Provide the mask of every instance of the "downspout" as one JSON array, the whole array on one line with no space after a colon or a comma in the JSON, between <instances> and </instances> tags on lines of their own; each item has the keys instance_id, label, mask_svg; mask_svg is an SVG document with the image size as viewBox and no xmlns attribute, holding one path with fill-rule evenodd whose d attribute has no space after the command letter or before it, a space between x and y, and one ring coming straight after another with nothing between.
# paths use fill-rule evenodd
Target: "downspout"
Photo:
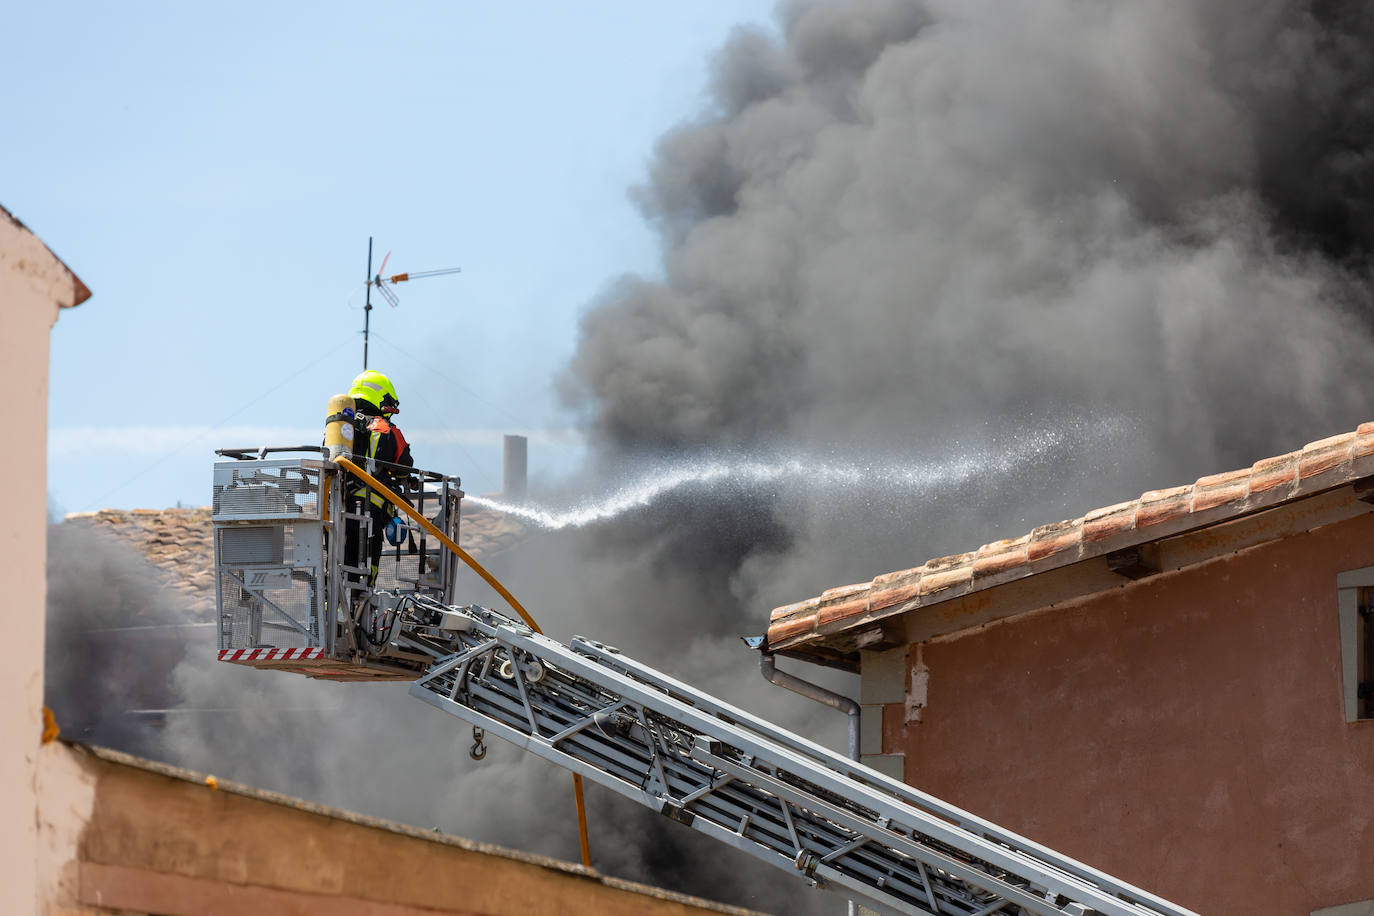
<instances>
[{"instance_id":1,"label":"downspout","mask_svg":"<svg viewBox=\"0 0 1374 916\"><path fill-rule=\"evenodd\" d=\"M849 758L856 761L860 760L860 704L852 699L777 669L773 654L761 650L765 637L746 638L746 643L760 650L760 670L764 678L773 684L785 688L845 713L848 719L847 723L848 753ZM855 916L857 909L855 902L850 899L847 910L848 916Z\"/></svg>"},{"instance_id":2,"label":"downspout","mask_svg":"<svg viewBox=\"0 0 1374 916\"><path fill-rule=\"evenodd\" d=\"M771 683L785 688L831 707L846 714L848 718L848 757L857 762L860 758L860 704L849 698L780 670L776 669L774 656L766 652L760 652L760 669L763 677Z\"/></svg>"}]
</instances>

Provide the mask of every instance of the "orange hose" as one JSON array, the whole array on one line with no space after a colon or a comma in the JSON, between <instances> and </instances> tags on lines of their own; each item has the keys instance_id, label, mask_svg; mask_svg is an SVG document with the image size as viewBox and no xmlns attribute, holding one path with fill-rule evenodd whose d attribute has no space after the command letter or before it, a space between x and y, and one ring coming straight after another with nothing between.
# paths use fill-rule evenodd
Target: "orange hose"
<instances>
[{"instance_id":1,"label":"orange hose","mask_svg":"<svg viewBox=\"0 0 1374 916\"><path fill-rule=\"evenodd\" d=\"M346 457L338 457L335 462L363 481L417 523L469 566L500 594L535 633L543 632L531 616L506 588L468 553L405 501Z\"/></svg>"},{"instance_id":2,"label":"orange hose","mask_svg":"<svg viewBox=\"0 0 1374 916\"><path fill-rule=\"evenodd\" d=\"M582 863L586 868L591 868L587 823L586 818L582 779L581 774L573 773L575 799L578 819L579 835Z\"/></svg>"},{"instance_id":3,"label":"orange hose","mask_svg":"<svg viewBox=\"0 0 1374 916\"><path fill-rule=\"evenodd\" d=\"M532 617L505 587L468 553L420 513L371 475L357 466L351 459L342 456L334 459L335 463L347 470L385 498L443 544L448 549L461 559L500 594L534 632L543 633ZM582 863L586 868L591 868L588 833L581 775L574 772L573 779Z\"/></svg>"}]
</instances>

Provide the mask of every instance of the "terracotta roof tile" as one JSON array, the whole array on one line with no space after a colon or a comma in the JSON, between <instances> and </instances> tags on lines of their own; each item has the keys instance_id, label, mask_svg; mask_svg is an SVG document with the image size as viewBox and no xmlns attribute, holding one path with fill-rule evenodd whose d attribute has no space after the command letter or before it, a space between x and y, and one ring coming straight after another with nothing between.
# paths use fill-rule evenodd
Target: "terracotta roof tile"
<instances>
[{"instance_id":1,"label":"terracotta roof tile","mask_svg":"<svg viewBox=\"0 0 1374 916\"><path fill-rule=\"evenodd\" d=\"M1022 554L1030 539L1029 533L1016 538L998 540L981 546L975 553L978 558L1000 555L1009 552L1020 551Z\"/></svg>"},{"instance_id":2,"label":"terracotta roof tile","mask_svg":"<svg viewBox=\"0 0 1374 916\"><path fill-rule=\"evenodd\" d=\"M850 600L822 606L818 611L815 619L817 628L828 628L838 622L847 622L853 618L860 617L869 612L869 604L868 593L864 592L861 596Z\"/></svg>"},{"instance_id":3,"label":"terracotta roof tile","mask_svg":"<svg viewBox=\"0 0 1374 916\"><path fill-rule=\"evenodd\" d=\"M1034 562L1078 546L1081 540L1082 519L1072 519L1038 527L1032 530L1027 547L1028 561Z\"/></svg>"},{"instance_id":4,"label":"terracotta roof tile","mask_svg":"<svg viewBox=\"0 0 1374 916\"><path fill-rule=\"evenodd\" d=\"M1304 447L1301 453L1298 469L1298 478L1302 480L1334 469L1349 460L1356 433L1348 433L1311 443Z\"/></svg>"},{"instance_id":5,"label":"terracotta roof tile","mask_svg":"<svg viewBox=\"0 0 1374 916\"><path fill-rule=\"evenodd\" d=\"M971 564L937 571L933 570L922 576L918 587L918 591L921 596L938 592L958 586L967 584L972 580L973 568Z\"/></svg>"},{"instance_id":6,"label":"terracotta roof tile","mask_svg":"<svg viewBox=\"0 0 1374 916\"><path fill-rule=\"evenodd\" d=\"M96 512L78 513L66 516L66 523L86 526L128 543L141 553L161 573L163 585L185 595L188 603L187 610L195 617L208 619L212 615L214 602L213 557L213 538L209 507L189 509L156 510L146 509L122 510L103 509Z\"/></svg>"},{"instance_id":7,"label":"terracotta roof tile","mask_svg":"<svg viewBox=\"0 0 1374 916\"><path fill-rule=\"evenodd\" d=\"M876 611L902 604L918 596L921 578L919 571L911 569L904 578L897 580L890 580L881 584L875 582L870 595L870 611Z\"/></svg>"},{"instance_id":8,"label":"terracotta roof tile","mask_svg":"<svg viewBox=\"0 0 1374 916\"><path fill-rule=\"evenodd\" d=\"M960 553L930 560L920 569L924 572L929 573L966 565L974 559L976 552Z\"/></svg>"},{"instance_id":9,"label":"terracotta roof tile","mask_svg":"<svg viewBox=\"0 0 1374 916\"><path fill-rule=\"evenodd\" d=\"M1164 490L1150 491L1142 495L1136 517L1136 528L1142 528L1162 523L1187 515L1191 510L1192 487L1183 486Z\"/></svg>"},{"instance_id":10,"label":"terracotta roof tile","mask_svg":"<svg viewBox=\"0 0 1374 916\"><path fill-rule=\"evenodd\" d=\"M1374 423L1362 424L1356 433L1356 439L1352 446L1351 456L1352 460L1374 453Z\"/></svg>"},{"instance_id":11,"label":"terracotta roof tile","mask_svg":"<svg viewBox=\"0 0 1374 916\"><path fill-rule=\"evenodd\" d=\"M1296 483L1299 453L1293 452L1285 455L1264 459L1252 465L1249 491L1252 496L1263 493L1280 486Z\"/></svg>"},{"instance_id":12,"label":"terracotta roof tile","mask_svg":"<svg viewBox=\"0 0 1374 916\"><path fill-rule=\"evenodd\" d=\"M871 587L868 582L834 588L821 594L816 616L816 622L818 626L824 627L834 623L864 614L868 611L868 595Z\"/></svg>"},{"instance_id":13,"label":"terracotta roof tile","mask_svg":"<svg viewBox=\"0 0 1374 916\"><path fill-rule=\"evenodd\" d=\"M1095 510L1083 516L1082 541L1097 541L1133 528L1139 501L1134 500Z\"/></svg>"},{"instance_id":14,"label":"terracotta roof tile","mask_svg":"<svg viewBox=\"0 0 1374 916\"><path fill-rule=\"evenodd\" d=\"M996 575L1029 563L1028 552L1025 545L1002 552L979 557L974 561L972 574L976 578L982 578Z\"/></svg>"},{"instance_id":15,"label":"terracotta roof tile","mask_svg":"<svg viewBox=\"0 0 1374 916\"><path fill-rule=\"evenodd\" d=\"M769 640L773 642L778 642L811 632L816 621L814 617L800 617L790 620L784 620L770 625L768 632Z\"/></svg>"},{"instance_id":16,"label":"terracotta roof tile","mask_svg":"<svg viewBox=\"0 0 1374 916\"><path fill-rule=\"evenodd\" d=\"M1193 486L1192 512L1199 512L1228 503L1242 501L1248 496L1250 469L1243 469L1200 478Z\"/></svg>"},{"instance_id":17,"label":"terracotta roof tile","mask_svg":"<svg viewBox=\"0 0 1374 916\"><path fill-rule=\"evenodd\" d=\"M814 620L816 609L820 603L818 598L811 598L800 602L774 609L770 615L770 622L776 622L796 618L805 618Z\"/></svg>"},{"instance_id":18,"label":"terracotta roof tile","mask_svg":"<svg viewBox=\"0 0 1374 916\"><path fill-rule=\"evenodd\" d=\"M1310 443L1298 451L1259 460L1250 467L1206 476L1189 485L1148 491L1136 499L1090 511L1082 517L1040 526L1019 537L990 542L970 552L933 559L921 566L880 575L868 583L832 589L817 597L772 610L768 645L783 648L806 641L808 637L833 634L877 618L948 599L1180 531L1224 521L1374 475L1374 421L1364 422L1354 431Z\"/></svg>"},{"instance_id":19,"label":"terracotta roof tile","mask_svg":"<svg viewBox=\"0 0 1374 916\"><path fill-rule=\"evenodd\" d=\"M924 568L924 566L882 574L874 578L871 584L875 587L901 582L914 576L918 576Z\"/></svg>"},{"instance_id":20,"label":"terracotta roof tile","mask_svg":"<svg viewBox=\"0 0 1374 916\"><path fill-rule=\"evenodd\" d=\"M855 584L836 587L829 589L823 592L820 597L823 603L828 600L843 598L856 593L866 591L869 587L871 583L857 583Z\"/></svg>"}]
</instances>

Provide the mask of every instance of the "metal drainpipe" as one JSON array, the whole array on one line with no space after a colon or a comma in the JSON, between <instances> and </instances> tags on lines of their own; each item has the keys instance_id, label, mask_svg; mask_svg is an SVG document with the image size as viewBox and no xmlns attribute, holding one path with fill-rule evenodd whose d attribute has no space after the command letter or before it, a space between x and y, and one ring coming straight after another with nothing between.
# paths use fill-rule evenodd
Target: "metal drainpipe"
<instances>
[{"instance_id":1,"label":"metal drainpipe","mask_svg":"<svg viewBox=\"0 0 1374 916\"><path fill-rule=\"evenodd\" d=\"M860 758L860 705L854 700L782 671L776 669L773 655L765 652L760 654L760 669L765 679L774 684L793 691L844 713L848 716L848 757L857 762Z\"/></svg>"},{"instance_id":2,"label":"metal drainpipe","mask_svg":"<svg viewBox=\"0 0 1374 916\"><path fill-rule=\"evenodd\" d=\"M766 652L760 652L760 670L765 679L771 683L793 691L844 713L848 716L848 757L857 762L860 758L860 704L852 699L782 671L776 669L774 656ZM855 916L857 909L854 900L849 900L848 905L848 916Z\"/></svg>"}]
</instances>

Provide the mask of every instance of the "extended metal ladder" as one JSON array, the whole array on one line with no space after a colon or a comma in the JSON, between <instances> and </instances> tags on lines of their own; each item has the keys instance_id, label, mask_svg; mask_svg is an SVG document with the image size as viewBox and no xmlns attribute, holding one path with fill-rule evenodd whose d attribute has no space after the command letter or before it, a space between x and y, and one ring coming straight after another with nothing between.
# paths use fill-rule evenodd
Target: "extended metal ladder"
<instances>
[{"instance_id":1,"label":"extended metal ladder","mask_svg":"<svg viewBox=\"0 0 1374 916\"><path fill-rule=\"evenodd\" d=\"M427 596L403 598L393 624L394 644L435 658L410 693L457 717L751 855L886 913L940 916L1051 916L1196 916L1190 912L880 774L628 658L613 648L577 636L566 646L498 613L478 606L449 607Z\"/></svg>"}]
</instances>

